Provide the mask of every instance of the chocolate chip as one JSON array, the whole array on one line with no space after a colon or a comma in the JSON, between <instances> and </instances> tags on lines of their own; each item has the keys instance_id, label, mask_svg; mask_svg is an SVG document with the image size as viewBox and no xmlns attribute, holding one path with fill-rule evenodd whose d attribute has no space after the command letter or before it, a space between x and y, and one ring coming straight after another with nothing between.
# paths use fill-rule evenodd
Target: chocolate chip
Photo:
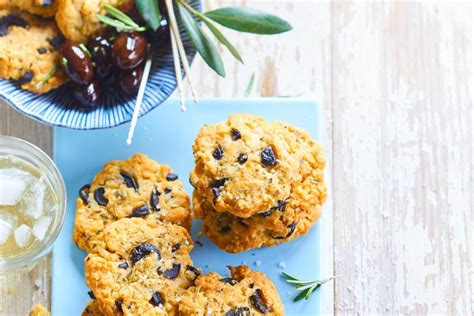
<instances>
[{"instance_id":1,"label":"chocolate chip","mask_svg":"<svg viewBox=\"0 0 474 316\"><path fill-rule=\"evenodd\" d=\"M168 175L167 173L166 180L172 182L170 181L174 181L178 179L178 175L173 173L169 173Z\"/></svg>"},{"instance_id":2,"label":"chocolate chip","mask_svg":"<svg viewBox=\"0 0 474 316\"><path fill-rule=\"evenodd\" d=\"M149 210L148 205L145 204L145 205L135 208L132 212L131 217L142 217L148 215L150 213Z\"/></svg>"},{"instance_id":3,"label":"chocolate chip","mask_svg":"<svg viewBox=\"0 0 474 316\"><path fill-rule=\"evenodd\" d=\"M263 165L267 167L274 166L277 164L277 160L274 153L273 148L270 146L269 146L263 150L261 154L261 160Z\"/></svg>"},{"instance_id":4,"label":"chocolate chip","mask_svg":"<svg viewBox=\"0 0 474 316\"><path fill-rule=\"evenodd\" d=\"M235 141L241 138L241 132L236 129L232 129L231 132L231 137L233 141Z\"/></svg>"},{"instance_id":5,"label":"chocolate chip","mask_svg":"<svg viewBox=\"0 0 474 316\"><path fill-rule=\"evenodd\" d=\"M250 309L247 307L238 307L240 308L235 308L233 311L232 309L227 312L226 312L225 316L250 316Z\"/></svg>"},{"instance_id":6,"label":"chocolate chip","mask_svg":"<svg viewBox=\"0 0 474 316\"><path fill-rule=\"evenodd\" d=\"M0 36L4 36L8 35L8 28L11 26L16 26L24 28L28 28L29 26L26 20L18 16L12 15L8 15L0 18Z\"/></svg>"},{"instance_id":7,"label":"chocolate chip","mask_svg":"<svg viewBox=\"0 0 474 316\"><path fill-rule=\"evenodd\" d=\"M54 49L60 49L62 44L65 40L64 36L63 35L59 35L54 37L53 38L48 40L48 41Z\"/></svg>"},{"instance_id":8,"label":"chocolate chip","mask_svg":"<svg viewBox=\"0 0 474 316\"><path fill-rule=\"evenodd\" d=\"M221 179L215 180L215 181L211 183L211 187L214 188L218 188L224 186L225 184L229 179L227 178L223 178Z\"/></svg>"},{"instance_id":9,"label":"chocolate chip","mask_svg":"<svg viewBox=\"0 0 474 316\"><path fill-rule=\"evenodd\" d=\"M123 262L119 264L118 263L118 267L122 269L127 269L129 266L127 262Z\"/></svg>"},{"instance_id":10,"label":"chocolate chip","mask_svg":"<svg viewBox=\"0 0 474 316\"><path fill-rule=\"evenodd\" d=\"M133 264L134 264L143 258L143 257L152 253L156 253L159 261L160 258L161 260L161 256L160 252L157 247L152 244L148 243L144 243L136 247L132 250L130 258Z\"/></svg>"},{"instance_id":11,"label":"chocolate chip","mask_svg":"<svg viewBox=\"0 0 474 316\"><path fill-rule=\"evenodd\" d=\"M195 274L195 280L201 273L196 267L189 265L187 265L186 268L187 271L190 271Z\"/></svg>"},{"instance_id":12,"label":"chocolate chip","mask_svg":"<svg viewBox=\"0 0 474 316\"><path fill-rule=\"evenodd\" d=\"M284 211L286 206L287 202L282 200L277 201L277 205L273 207L269 210L265 212L258 213L258 215L263 217L267 217L271 215L276 211Z\"/></svg>"},{"instance_id":13,"label":"chocolate chip","mask_svg":"<svg viewBox=\"0 0 474 316\"><path fill-rule=\"evenodd\" d=\"M86 184L82 186L79 191L79 197L81 198L85 205L87 205L89 202L88 195L89 197L90 189L90 184Z\"/></svg>"},{"instance_id":14,"label":"chocolate chip","mask_svg":"<svg viewBox=\"0 0 474 316\"><path fill-rule=\"evenodd\" d=\"M179 275L181 267L181 264L177 263L178 264L173 264L172 268L164 271L163 274L165 276L169 279L175 279Z\"/></svg>"},{"instance_id":15,"label":"chocolate chip","mask_svg":"<svg viewBox=\"0 0 474 316\"><path fill-rule=\"evenodd\" d=\"M104 196L105 190L103 187L98 187L94 193L94 198L98 204L102 206L106 206L108 203L108 198L107 200Z\"/></svg>"},{"instance_id":16,"label":"chocolate chip","mask_svg":"<svg viewBox=\"0 0 474 316\"><path fill-rule=\"evenodd\" d=\"M263 293L261 289L256 289L256 290L252 296L250 298L253 304L257 310L264 314L270 311L271 309L266 306L264 302Z\"/></svg>"},{"instance_id":17,"label":"chocolate chip","mask_svg":"<svg viewBox=\"0 0 474 316\"><path fill-rule=\"evenodd\" d=\"M231 277L226 277L221 279L220 278L220 282L232 285L233 286L239 282Z\"/></svg>"},{"instance_id":18,"label":"chocolate chip","mask_svg":"<svg viewBox=\"0 0 474 316\"><path fill-rule=\"evenodd\" d=\"M150 300L148 301L154 306L159 306L163 304L163 301L159 293L158 292L154 292L156 293L153 293Z\"/></svg>"},{"instance_id":19,"label":"chocolate chip","mask_svg":"<svg viewBox=\"0 0 474 316\"><path fill-rule=\"evenodd\" d=\"M33 73L29 72L28 72L24 74L21 78L17 80L17 83L21 85L21 84L30 83L33 78Z\"/></svg>"},{"instance_id":20,"label":"chocolate chip","mask_svg":"<svg viewBox=\"0 0 474 316\"><path fill-rule=\"evenodd\" d=\"M286 236L272 236L272 238L277 239L285 239L289 237L293 234L298 223L299 222L294 222L286 227L290 228L288 229L290 230Z\"/></svg>"},{"instance_id":21,"label":"chocolate chip","mask_svg":"<svg viewBox=\"0 0 474 316\"><path fill-rule=\"evenodd\" d=\"M121 299L119 299L115 301L115 306L117 307L118 311L123 313L123 306L122 308L123 300Z\"/></svg>"},{"instance_id":22,"label":"chocolate chip","mask_svg":"<svg viewBox=\"0 0 474 316\"><path fill-rule=\"evenodd\" d=\"M181 243L177 243L172 246L172 250L171 250L173 253L180 249L181 245Z\"/></svg>"},{"instance_id":23,"label":"chocolate chip","mask_svg":"<svg viewBox=\"0 0 474 316\"><path fill-rule=\"evenodd\" d=\"M37 51L39 54L45 54L47 52L47 48L41 47L42 48L38 48Z\"/></svg>"},{"instance_id":24,"label":"chocolate chip","mask_svg":"<svg viewBox=\"0 0 474 316\"><path fill-rule=\"evenodd\" d=\"M120 174L123 180L128 188L132 188L136 191L138 191L138 186L134 178L134 177L129 174L125 172L120 172Z\"/></svg>"},{"instance_id":25,"label":"chocolate chip","mask_svg":"<svg viewBox=\"0 0 474 316\"><path fill-rule=\"evenodd\" d=\"M201 241L197 240L196 239L195 243L197 246L202 247L203 247L203 243Z\"/></svg>"},{"instance_id":26,"label":"chocolate chip","mask_svg":"<svg viewBox=\"0 0 474 316\"><path fill-rule=\"evenodd\" d=\"M87 292L87 293L91 299L96 300L96 298L92 290L90 291Z\"/></svg>"},{"instance_id":27,"label":"chocolate chip","mask_svg":"<svg viewBox=\"0 0 474 316\"><path fill-rule=\"evenodd\" d=\"M160 207L159 203L160 193L158 192L156 187L154 187L151 192L150 200L150 204L155 211L160 211Z\"/></svg>"},{"instance_id":28,"label":"chocolate chip","mask_svg":"<svg viewBox=\"0 0 474 316\"><path fill-rule=\"evenodd\" d=\"M237 160L242 166L248 159L247 155L241 153L238 157Z\"/></svg>"},{"instance_id":29,"label":"chocolate chip","mask_svg":"<svg viewBox=\"0 0 474 316\"><path fill-rule=\"evenodd\" d=\"M164 191L165 194L168 194L172 192L172 189L168 188L165 188Z\"/></svg>"},{"instance_id":30,"label":"chocolate chip","mask_svg":"<svg viewBox=\"0 0 474 316\"><path fill-rule=\"evenodd\" d=\"M227 233L231 231L231 227L227 226L222 226L224 227L219 227L219 232L223 233Z\"/></svg>"},{"instance_id":31,"label":"chocolate chip","mask_svg":"<svg viewBox=\"0 0 474 316\"><path fill-rule=\"evenodd\" d=\"M216 148L213 153L213 157L217 160L223 159L222 158L224 154L223 149L219 146L217 147Z\"/></svg>"}]
</instances>

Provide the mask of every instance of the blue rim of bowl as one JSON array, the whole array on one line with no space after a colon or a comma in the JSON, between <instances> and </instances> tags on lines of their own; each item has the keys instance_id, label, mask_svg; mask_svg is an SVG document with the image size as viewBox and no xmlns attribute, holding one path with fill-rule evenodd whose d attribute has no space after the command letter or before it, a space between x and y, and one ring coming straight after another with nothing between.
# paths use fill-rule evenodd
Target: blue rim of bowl
<instances>
[{"instance_id":1,"label":"blue rim of bowl","mask_svg":"<svg viewBox=\"0 0 474 316\"><path fill-rule=\"evenodd\" d=\"M0 99L4 100L5 103L24 115L40 123L55 127L60 127L81 130L94 130L111 128L125 124L132 120L131 111L129 116L125 116L109 125L93 126L89 127L85 126L71 126L64 124L46 120L40 115L34 112L30 112L21 106L18 106L17 103L25 106L26 102L18 102L9 94L4 93L0 90ZM196 50L192 44L184 28L180 25L179 31L183 39L186 55L190 65L193 61L196 54ZM169 98L176 89L176 82L174 82L174 87L163 94L163 100L156 104L145 109L142 107L139 114L139 118L143 116L155 109ZM190 2L194 8L201 12L202 9L202 0L195 0ZM10 80L0 79L0 83L3 81L7 81L16 87L11 90L16 91L21 88L17 84ZM125 107L128 102L125 103L114 105L113 108L122 107L122 111L126 111ZM92 113L105 110L105 106L101 106L93 111L82 113ZM64 90L67 88L67 84L48 93L59 93L59 88ZM32 98L38 98L42 96L29 92ZM171 54L171 47L167 47L167 51ZM153 55L158 54L161 50L156 50ZM184 82L185 76L184 71L182 71L183 80ZM177 19L179 20L179 14L176 14ZM153 74L149 74L151 79ZM137 98L131 98L133 101ZM57 103L54 107L58 107Z\"/></svg>"}]
</instances>

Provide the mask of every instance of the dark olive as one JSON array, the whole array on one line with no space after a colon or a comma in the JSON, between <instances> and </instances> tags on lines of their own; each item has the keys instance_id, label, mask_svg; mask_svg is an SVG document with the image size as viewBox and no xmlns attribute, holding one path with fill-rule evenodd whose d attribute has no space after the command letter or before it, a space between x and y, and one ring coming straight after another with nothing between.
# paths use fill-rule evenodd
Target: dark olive
<instances>
[{"instance_id":1,"label":"dark olive","mask_svg":"<svg viewBox=\"0 0 474 316\"><path fill-rule=\"evenodd\" d=\"M137 94L139 87L143 71L143 67L139 66L129 71L122 70L119 74L119 78L118 80L120 87L127 95L131 96Z\"/></svg>"},{"instance_id":2,"label":"dark olive","mask_svg":"<svg viewBox=\"0 0 474 316\"><path fill-rule=\"evenodd\" d=\"M140 22L140 15L135 5L135 1L131 0L126 0L128 1L124 1L118 8L119 10L123 12L131 18L136 22Z\"/></svg>"},{"instance_id":3,"label":"dark olive","mask_svg":"<svg viewBox=\"0 0 474 316\"><path fill-rule=\"evenodd\" d=\"M89 57L85 51L76 43L72 41L66 40L63 44L62 49L62 53L65 60L65 68L69 76L73 81L83 85L89 83L93 79L94 73L91 59Z\"/></svg>"},{"instance_id":4,"label":"dark olive","mask_svg":"<svg viewBox=\"0 0 474 316\"><path fill-rule=\"evenodd\" d=\"M156 43L161 45L165 42L169 41L170 38L169 27L167 19L163 16L162 20L160 21L160 25L156 31L151 31L147 32L148 37L150 42Z\"/></svg>"},{"instance_id":5,"label":"dark olive","mask_svg":"<svg viewBox=\"0 0 474 316\"><path fill-rule=\"evenodd\" d=\"M147 50L147 42L144 36L136 31L131 33L122 33L114 40L113 45L112 52L113 56L113 60L116 66L122 69L127 70L134 68L142 62L145 58Z\"/></svg>"},{"instance_id":6,"label":"dark olive","mask_svg":"<svg viewBox=\"0 0 474 316\"><path fill-rule=\"evenodd\" d=\"M73 91L74 98L79 102L82 108L86 109L90 109L94 108L97 104L101 96L101 88L97 81L94 81L89 84L85 85L75 85Z\"/></svg>"},{"instance_id":7,"label":"dark olive","mask_svg":"<svg viewBox=\"0 0 474 316\"><path fill-rule=\"evenodd\" d=\"M96 36L90 40L88 44L88 47L91 54L91 59L94 64L95 62L94 68L96 77L99 79L103 79L108 77L112 71L111 50L112 46L108 39L102 36Z\"/></svg>"}]
</instances>

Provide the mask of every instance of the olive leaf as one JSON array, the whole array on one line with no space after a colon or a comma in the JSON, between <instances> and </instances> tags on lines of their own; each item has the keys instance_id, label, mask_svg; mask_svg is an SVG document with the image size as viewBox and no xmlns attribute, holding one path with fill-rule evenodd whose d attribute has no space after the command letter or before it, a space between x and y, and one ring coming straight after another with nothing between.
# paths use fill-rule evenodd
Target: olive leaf
<instances>
[{"instance_id":1,"label":"olive leaf","mask_svg":"<svg viewBox=\"0 0 474 316\"><path fill-rule=\"evenodd\" d=\"M108 4L105 4L101 7L104 9L113 17L117 20L118 20L127 25L131 27L138 28L139 26L138 24L134 22L132 18L131 18L123 12L116 8Z\"/></svg>"},{"instance_id":2,"label":"olive leaf","mask_svg":"<svg viewBox=\"0 0 474 316\"><path fill-rule=\"evenodd\" d=\"M242 32L261 34L277 34L289 31L293 28L288 22L281 18L261 11L247 8L230 7L221 8L207 12L204 15L214 21L226 27Z\"/></svg>"},{"instance_id":3,"label":"olive leaf","mask_svg":"<svg viewBox=\"0 0 474 316\"><path fill-rule=\"evenodd\" d=\"M199 26L197 23L185 8L184 6L179 3L178 7L182 23L188 34L193 44L198 52L209 66L221 76L225 78L225 72L224 65L217 48Z\"/></svg>"},{"instance_id":4,"label":"olive leaf","mask_svg":"<svg viewBox=\"0 0 474 316\"><path fill-rule=\"evenodd\" d=\"M143 19L150 28L155 31L159 28L162 17L159 8L157 0L136 0L135 5L138 11Z\"/></svg>"},{"instance_id":5,"label":"olive leaf","mask_svg":"<svg viewBox=\"0 0 474 316\"><path fill-rule=\"evenodd\" d=\"M326 279L320 280L308 280L310 281L301 280L287 273L282 272L282 276L284 277L286 282L291 284L296 287L297 291L301 291L292 301L297 302L303 299L308 300L312 293L318 289L324 284L339 276L334 276Z\"/></svg>"},{"instance_id":6,"label":"olive leaf","mask_svg":"<svg viewBox=\"0 0 474 316\"><path fill-rule=\"evenodd\" d=\"M230 42L220 31L221 30L217 29L207 17L193 8L188 4L183 1L179 3L182 4L188 11L196 16L202 21L204 22L209 29L219 41L220 42L226 47L233 56L243 64L243 62L242 58L236 48Z\"/></svg>"}]
</instances>

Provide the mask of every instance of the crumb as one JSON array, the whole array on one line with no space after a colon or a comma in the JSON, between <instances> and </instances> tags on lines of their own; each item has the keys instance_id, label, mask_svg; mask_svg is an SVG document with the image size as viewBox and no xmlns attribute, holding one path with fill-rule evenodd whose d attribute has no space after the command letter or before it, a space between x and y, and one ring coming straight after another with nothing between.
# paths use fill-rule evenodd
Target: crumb
<instances>
[{"instance_id":1,"label":"crumb","mask_svg":"<svg viewBox=\"0 0 474 316\"><path fill-rule=\"evenodd\" d=\"M260 266L262 263L262 261L258 260L256 260L255 263L256 266Z\"/></svg>"},{"instance_id":2,"label":"crumb","mask_svg":"<svg viewBox=\"0 0 474 316\"><path fill-rule=\"evenodd\" d=\"M286 268L286 263L284 262L279 262L277 266L282 269Z\"/></svg>"}]
</instances>

